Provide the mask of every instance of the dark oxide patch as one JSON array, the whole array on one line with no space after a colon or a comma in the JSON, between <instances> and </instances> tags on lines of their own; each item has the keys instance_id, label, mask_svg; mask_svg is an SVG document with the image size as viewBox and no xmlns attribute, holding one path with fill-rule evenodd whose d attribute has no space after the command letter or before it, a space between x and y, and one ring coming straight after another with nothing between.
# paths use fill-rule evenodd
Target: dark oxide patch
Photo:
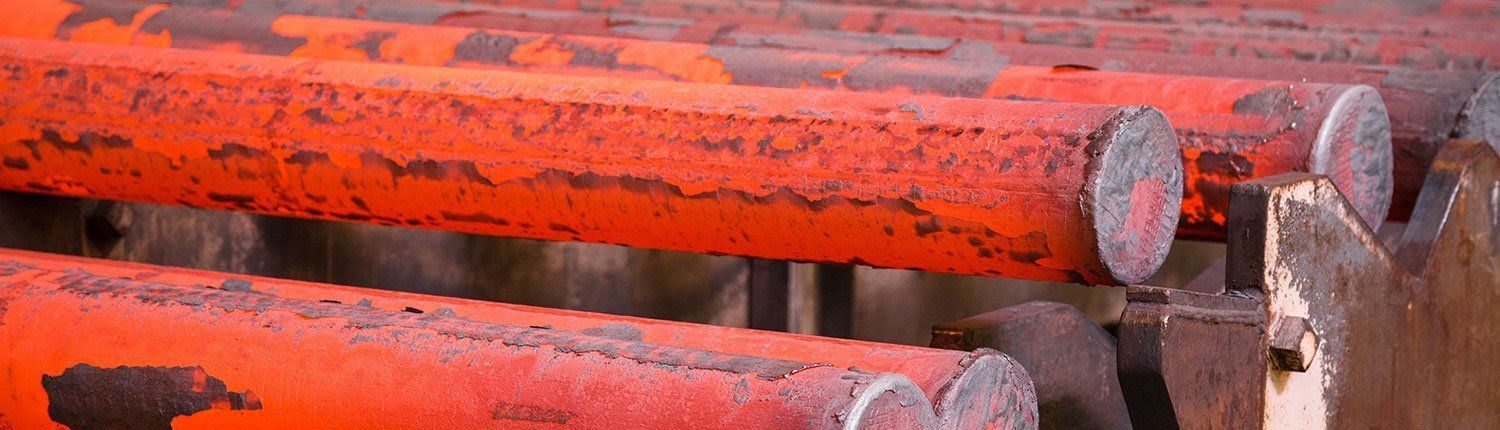
<instances>
[{"instance_id":1,"label":"dark oxide patch","mask_svg":"<svg viewBox=\"0 0 1500 430\"><path fill-rule=\"evenodd\" d=\"M245 410L259 410L262 406L259 399L250 390L243 393L229 392L223 381L207 374L201 367L123 366L106 369L87 364L79 364L65 370L60 376L42 375L42 384L48 396L48 412L51 419L74 430L109 429L170 429L173 418L212 409Z\"/></svg>"}]
</instances>

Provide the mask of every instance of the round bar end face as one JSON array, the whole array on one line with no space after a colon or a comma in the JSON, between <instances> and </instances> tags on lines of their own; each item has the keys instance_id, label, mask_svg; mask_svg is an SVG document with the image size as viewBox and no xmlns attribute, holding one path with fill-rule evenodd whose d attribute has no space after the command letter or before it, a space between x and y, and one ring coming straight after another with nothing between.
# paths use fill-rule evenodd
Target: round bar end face
<instances>
[{"instance_id":1,"label":"round bar end face","mask_svg":"<svg viewBox=\"0 0 1500 430\"><path fill-rule=\"evenodd\" d=\"M881 373L861 384L854 394L855 398L840 415L844 430L879 428L936 428L938 421L930 402L918 386L904 375L891 373Z\"/></svg>"},{"instance_id":2,"label":"round bar end face","mask_svg":"<svg viewBox=\"0 0 1500 430\"><path fill-rule=\"evenodd\" d=\"M1179 220L1183 189L1183 169L1181 152L1175 134L1165 116L1157 109L1146 107L1125 108L1091 135L1090 152L1094 156L1089 163L1084 195L1083 209L1092 220L1100 258L1110 276L1119 284L1139 283L1151 276L1165 260Z\"/></svg>"},{"instance_id":3,"label":"round bar end face","mask_svg":"<svg viewBox=\"0 0 1500 430\"><path fill-rule=\"evenodd\" d=\"M1489 74L1482 79L1476 91L1467 102L1460 114L1455 132L1455 137L1468 140L1480 140L1484 141L1497 151L1500 151L1500 74Z\"/></svg>"},{"instance_id":4,"label":"round bar end face","mask_svg":"<svg viewBox=\"0 0 1500 430\"><path fill-rule=\"evenodd\" d=\"M1012 429L1035 428L1038 422L1034 385L1020 363L998 351L981 347L964 358L967 363L963 371L943 387L937 398L935 407L943 429Z\"/></svg>"},{"instance_id":5,"label":"round bar end face","mask_svg":"<svg viewBox=\"0 0 1500 430\"><path fill-rule=\"evenodd\" d=\"M1394 160L1390 119L1384 101L1376 89L1364 85L1355 85L1347 88L1338 95L1320 127L1309 158L1309 172L1328 176L1343 195L1353 206L1367 224L1373 228L1379 227L1389 212L1394 188Z\"/></svg>"}]
</instances>

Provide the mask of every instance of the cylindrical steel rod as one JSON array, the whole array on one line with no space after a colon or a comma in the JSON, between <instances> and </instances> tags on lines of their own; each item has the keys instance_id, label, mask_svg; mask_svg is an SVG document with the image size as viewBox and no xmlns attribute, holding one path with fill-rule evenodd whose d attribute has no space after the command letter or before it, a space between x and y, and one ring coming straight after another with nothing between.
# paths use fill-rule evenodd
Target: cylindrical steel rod
<instances>
[{"instance_id":1,"label":"cylindrical steel rod","mask_svg":"<svg viewBox=\"0 0 1500 430\"><path fill-rule=\"evenodd\" d=\"M1500 143L1500 84L1495 84L1497 77L1474 72L1421 71L1406 69L1324 63L1279 61L1244 58L1219 58L1209 61L1188 56L1136 51L1117 51L950 38L739 26L729 30L697 33L680 29L677 39L701 40L720 45L838 51L843 53L1005 62L1041 66L1079 64L1107 70L1306 82L1312 76L1319 82L1369 85L1380 91L1392 119L1395 187L1390 217L1403 221L1407 217L1435 152L1450 136ZM486 22L485 6L433 5L434 10L448 10L448 15L472 18L463 24L502 29L510 28L506 20ZM30 30L47 39L73 33L62 31L67 25L29 25ZM341 10L312 1L298 3L300 12L339 15ZM251 1L244 9L280 13L289 10L281 5ZM166 25L149 16L141 17L143 31L160 35ZM379 19L421 23L434 18L394 19L396 14L387 14ZM104 14L93 13L81 18L70 18L68 22L90 23ZM71 6L58 12L60 21L79 6ZM179 11L161 15L191 17L194 11ZM381 5L389 8L402 3L382 2L367 11L371 14ZM199 11L200 19L220 11ZM580 34L622 35L616 32L593 33L584 31ZM108 3L138 11L143 5L124 6ZM295 34L285 43L298 46ZM90 3L85 10L101 7ZM116 15L135 15L117 11Z\"/></svg>"},{"instance_id":2,"label":"cylindrical steel rod","mask_svg":"<svg viewBox=\"0 0 1500 430\"><path fill-rule=\"evenodd\" d=\"M1164 111L1176 130L1183 149L1186 177L1179 236L1222 240L1230 183L1291 171L1308 171L1330 176L1371 226L1378 226L1386 216L1391 201L1391 155L1388 119L1379 95L1371 87L1240 80L1008 65L997 61L969 62L812 53L766 48L717 47L698 44L402 24L293 15L273 17L251 12L207 14L192 8L155 9L139 23L135 38L99 37L65 24L54 31L55 38L79 42L150 43L152 34L171 34L171 47L216 49L326 59L355 59L421 65L474 67L524 71L782 87L804 87L931 94L946 96L1154 106ZM74 13L87 13L113 9L102 5Z\"/></svg>"},{"instance_id":3,"label":"cylindrical steel rod","mask_svg":"<svg viewBox=\"0 0 1500 430\"><path fill-rule=\"evenodd\" d=\"M1024 370L1008 357L991 350L965 352L856 341L534 307L256 277L5 250L0 250L0 264L28 267L45 272L82 271L94 276L111 279L147 279L155 285L189 288L207 286L252 293L270 299L357 305L377 311L415 312L477 323L536 328L562 333L572 333L672 347L688 348L736 356L752 356L775 360L826 364L838 368L855 368L865 372L895 373L910 378L931 400L945 429L993 428L1033 428L1037 419L1030 381Z\"/></svg>"},{"instance_id":4,"label":"cylindrical steel rod","mask_svg":"<svg viewBox=\"0 0 1500 430\"><path fill-rule=\"evenodd\" d=\"M1133 16L1159 17L1163 9L1178 13L1184 13L1201 10L1225 11L1229 10L1279 12L1283 15L1311 16L1336 18L1343 17L1488 17L1492 19L1500 17L1496 3L1490 0L1446 0L1411 2L1373 2L1366 0L1271 0L1211 1L1139 0L1120 2L1103 2L1095 0L811 0L820 3L911 8L952 9L972 11L1078 16L1101 12L1129 13Z\"/></svg>"},{"instance_id":5,"label":"cylindrical steel rod","mask_svg":"<svg viewBox=\"0 0 1500 430\"><path fill-rule=\"evenodd\" d=\"M1245 28L1177 23L1167 24L1074 17L1047 17L1043 16L776 1L736 1L670 0L609 2L597 1L522 0L506 1L507 5L592 12L650 15L729 25L770 25L801 29L858 31L891 34L910 34L1068 46L1228 57L1272 58L1308 61L1419 67L1428 69L1493 70L1500 66L1500 41L1467 39L1459 37L1326 33L1278 28Z\"/></svg>"},{"instance_id":6,"label":"cylindrical steel rod","mask_svg":"<svg viewBox=\"0 0 1500 430\"><path fill-rule=\"evenodd\" d=\"M1151 108L966 99L606 79L311 60L10 39L0 42L0 63L10 72L0 80L1 187L15 190L240 210L267 214L368 222L550 240L577 240L654 248L1051 280L1117 284L1143 281L1161 263L1178 219L1182 178L1176 141L1163 114Z\"/></svg>"},{"instance_id":7,"label":"cylindrical steel rod","mask_svg":"<svg viewBox=\"0 0 1500 430\"><path fill-rule=\"evenodd\" d=\"M7 369L7 384L0 384L0 423L16 428L47 428L60 424L75 428L451 428L519 427L622 428L935 428L938 423L921 389L903 375L847 369L830 365L721 353L556 329L484 321L440 309L385 309L358 302L340 303L267 294L256 289L276 290L280 285L254 285L251 281L219 278L214 285L175 283L170 268L116 267L117 263L8 251L0 254L0 363ZM296 286L309 295L317 286ZM109 274L134 271L134 278Z\"/></svg>"},{"instance_id":8,"label":"cylindrical steel rod","mask_svg":"<svg viewBox=\"0 0 1500 430\"><path fill-rule=\"evenodd\" d=\"M1395 185L1390 218L1402 220L1408 217L1429 167L1439 148L1450 138L1488 141L1500 151L1500 73L1413 70L1409 68L1233 58L1202 59L1190 56L1134 51L1121 51L903 35L876 35L842 32L810 31L798 33L775 33L770 29L743 29L723 35L722 42L740 46L774 47L807 50L832 49L859 54L920 56L941 59L994 62L1040 66L1072 65L1105 70L1302 82L1325 82L1376 87L1386 105L1391 122Z\"/></svg>"}]
</instances>

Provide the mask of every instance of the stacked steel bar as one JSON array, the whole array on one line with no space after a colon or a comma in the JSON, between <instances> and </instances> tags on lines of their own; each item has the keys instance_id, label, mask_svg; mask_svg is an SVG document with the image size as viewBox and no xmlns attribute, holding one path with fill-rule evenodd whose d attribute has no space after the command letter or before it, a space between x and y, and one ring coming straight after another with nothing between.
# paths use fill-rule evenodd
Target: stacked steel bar
<instances>
[{"instance_id":1,"label":"stacked steel bar","mask_svg":"<svg viewBox=\"0 0 1500 430\"><path fill-rule=\"evenodd\" d=\"M1180 236L1222 240L1230 183L1290 171L1308 171L1331 176L1372 226L1384 220L1391 199L1391 155L1388 116L1378 94L1368 87L1139 74L1065 68L1008 66L1001 62L961 62L796 52L765 48L718 47L698 44L387 23L294 15L269 16L256 12L204 13L197 9L150 6L150 12L115 3L84 3L72 16L149 14L130 38L93 35L66 24L50 31L54 38L83 42L152 44L152 34L171 34L170 47L215 49L313 58L380 61L407 64L488 68L520 71L782 87L812 87L865 91L908 92L964 97L1111 104L1144 104L1163 109L1177 132L1183 149L1186 176Z\"/></svg>"},{"instance_id":2,"label":"stacked steel bar","mask_svg":"<svg viewBox=\"0 0 1500 430\"><path fill-rule=\"evenodd\" d=\"M774 27L733 26L694 30L689 24L675 24L669 29L633 34L621 30L642 28L643 21L631 19L630 24L611 27L609 31L593 31L594 27L554 28L569 33L654 39L665 37L733 46L828 50L854 54L911 56L1048 66L1081 64L1110 70L1304 82L1313 77L1319 82L1369 85L1378 89L1390 110L1394 142L1395 186L1391 217L1403 220L1410 211L1426 169L1438 147L1451 136L1500 142L1500 86L1493 83L1498 76L1474 72L1432 71L1325 63L1273 61L1243 58L1220 58L1209 62L1191 57L1148 52L1109 50L921 36L857 33ZM497 29L515 29L514 19L499 17L497 8L479 5L432 4L425 9L417 3L385 2L362 4L363 8L317 1L296 3L296 8L282 3L252 1L242 4L238 10L275 14L293 12L419 23L451 23ZM167 15L157 19L148 14L86 12L99 6L86 7L65 3L58 22L101 25L106 16L128 16L142 24L138 28L149 34L161 34L169 25ZM26 30L48 38L78 37L68 24ZM295 46L309 35L294 33L301 27L292 27L272 40ZM462 42L455 52L455 57L495 42L479 38ZM183 17L170 20L209 19L221 11L180 11ZM555 10L535 12L594 16L600 23L608 20L611 14ZM305 39L304 43L321 47L322 39ZM137 11L142 5L124 6ZM69 18L69 12L84 10ZM247 30L234 33L257 34Z\"/></svg>"},{"instance_id":3,"label":"stacked steel bar","mask_svg":"<svg viewBox=\"0 0 1500 430\"><path fill-rule=\"evenodd\" d=\"M632 1L619 2L589 1L522 0L490 3L593 12L651 15L699 21L705 24L732 25L767 25L815 30L841 30L893 34L911 34L1084 47L1231 57L1272 58L1383 65L1401 65L1469 70L1493 70L1500 65L1500 41L1478 40L1458 37L1351 34L1331 34L1284 29L1165 24L1068 17L1050 17L965 11L896 8L780 1L727 2L698 0Z\"/></svg>"},{"instance_id":4,"label":"stacked steel bar","mask_svg":"<svg viewBox=\"0 0 1500 430\"><path fill-rule=\"evenodd\" d=\"M0 249L0 266L15 271L27 271L24 278L41 277L46 280L65 272L95 280L126 284L135 279L150 279L150 288L196 290L224 298L237 295L274 302L289 309L307 303L331 303L328 309L355 310L398 315L404 312L428 316L415 319L427 326L439 325L437 320L519 327L554 335L579 335L610 339L642 349L646 344L735 357L757 357L878 373L897 374L910 378L933 403L920 402L935 407L943 429L1034 427L1036 418L1029 379L1010 358L989 350L965 352L834 339L539 308L263 278L246 278L217 273L65 257ZM23 275L6 275L0 282L19 280ZM17 330L31 330L39 326L22 324ZM263 391L258 391L263 401L270 402Z\"/></svg>"},{"instance_id":5,"label":"stacked steel bar","mask_svg":"<svg viewBox=\"0 0 1500 430\"><path fill-rule=\"evenodd\" d=\"M60 424L73 428L447 428L568 426L574 428L845 428L904 429L939 427L922 389L905 376L827 364L825 360L797 361L716 352L643 341L609 319L577 314L555 317L468 302L437 308L433 302L310 284L287 283L4 250L0 257L0 358L8 383L0 385L0 422L14 428L44 428ZM860 363L914 363L923 376L982 374L982 378L942 394L947 401L1025 402L1030 384L990 356L853 343L841 349L871 355ZM815 350L817 341L769 333L744 333L740 338L790 349ZM581 332L544 326L562 320L598 328ZM664 328L686 337L704 336L699 327L682 325ZM373 300L404 305L392 310L373 305ZM987 396L1002 388L1011 390L1004 399ZM998 428L1027 427L1022 423L999 423ZM964 418L985 420L985 409ZM1025 419L1024 403L1010 405Z\"/></svg>"},{"instance_id":6,"label":"stacked steel bar","mask_svg":"<svg viewBox=\"0 0 1500 430\"><path fill-rule=\"evenodd\" d=\"M0 185L12 190L185 205L324 219L347 220L552 240L576 240L703 252L1107 284L1138 282L1153 273L1164 257L1179 213L1182 177L1176 141L1165 118L1148 108L926 97L581 78L454 69L331 62L234 54L181 55L165 50L10 39L0 42L0 64L9 72L0 81L0 149L6 159Z\"/></svg>"}]
</instances>

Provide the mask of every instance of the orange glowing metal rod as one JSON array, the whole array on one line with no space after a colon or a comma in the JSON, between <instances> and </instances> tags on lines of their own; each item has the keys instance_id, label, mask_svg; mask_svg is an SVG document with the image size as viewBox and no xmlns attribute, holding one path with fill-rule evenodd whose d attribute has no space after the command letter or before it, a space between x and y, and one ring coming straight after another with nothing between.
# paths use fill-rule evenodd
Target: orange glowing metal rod
<instances>
[{"instance_id":1,"label":"orange glowing metal rod","mask_svg":"<svg viewBox=\"0 0 1500 430\"><path fill-rule=\"evenodd\" d=\"M0 425L9 428L262 428L586 428L609 429L722 428L923 429L940 425L921 389L905 376L844 368L825 364L730 354L487 320L455 314L453 308L391 310L359 303L333 303L263 292L284 288L315 297L323 286L218 278L157 268L4 250L0 258L0 360L7 372L6 384L0 384ZM352 297L352 289L330 289L331 297Z\"/></svg>"},{"instance_id":2,"label":"orange glowing metal rod","mask_svg":"<svg viewBox=\"0 0 1500 430\"><path fill-rule=\"evenodd\" d=\"M134 15L137 29L127 37L83 31L88 18L68 19L49 33L59 40L150 45L170 35L170 46L303 57L682 81L785 87L811 87L877 92L918 93L947 96L1152 106L1164 110L1176 130L1184 152L1186 177L1179 237L1223 240L1229 184L1289 171L1309 171L1330 176L1370 224L1378 227L1389 207L1392 186L1389 123L1381 97L1370 87L1141 74L1068 68L1009 66L1001 62L964 62L802 52L768 48L726 47L698 44L403 24L294 15L271 16L251 11L208 13L198 9L84 1L69 17Z\"/></svg>"},{"instance_id":3,"label":"orange glowing metal rod","mask_svg":"<svg viewBox=\"0 0 1500 430\"><path fill-rule=\"evenodd\" d=\"M13 190L163 203L553 240L577 240L666 249L1117 285L1144 280L1161 263L1178 219L1182 181L1178 147L1165 117L1150 108L1003 101L602 79L487 71L331 62L234 54L181 55L179 51L10 39L0 42L0 150L0 186Z\"/></svg>"},{"instance_id":4,"label":"orange glowing metal rod","mask_svg":"<svg viewBox=\"0 0 1500 430\"><path fill-rule=\"evenodd\" d=\"M419 312L432 318L520 327L609 338L622 341L709 351L715 353L808 363L825 363L834 367L899 374L911 379L932 402L943 429L989 428L1002 429L1035 428L1036 406L1029 377L1013 360L992 350L963 352L645 319L357 288L88 259L0 249L0 265L31 268L42 273L83 272L96 278L122 281L147 280L154 285L202 289L206 286L272 299L354 305L378 312Z\"/></svg>"}]
</instances>

